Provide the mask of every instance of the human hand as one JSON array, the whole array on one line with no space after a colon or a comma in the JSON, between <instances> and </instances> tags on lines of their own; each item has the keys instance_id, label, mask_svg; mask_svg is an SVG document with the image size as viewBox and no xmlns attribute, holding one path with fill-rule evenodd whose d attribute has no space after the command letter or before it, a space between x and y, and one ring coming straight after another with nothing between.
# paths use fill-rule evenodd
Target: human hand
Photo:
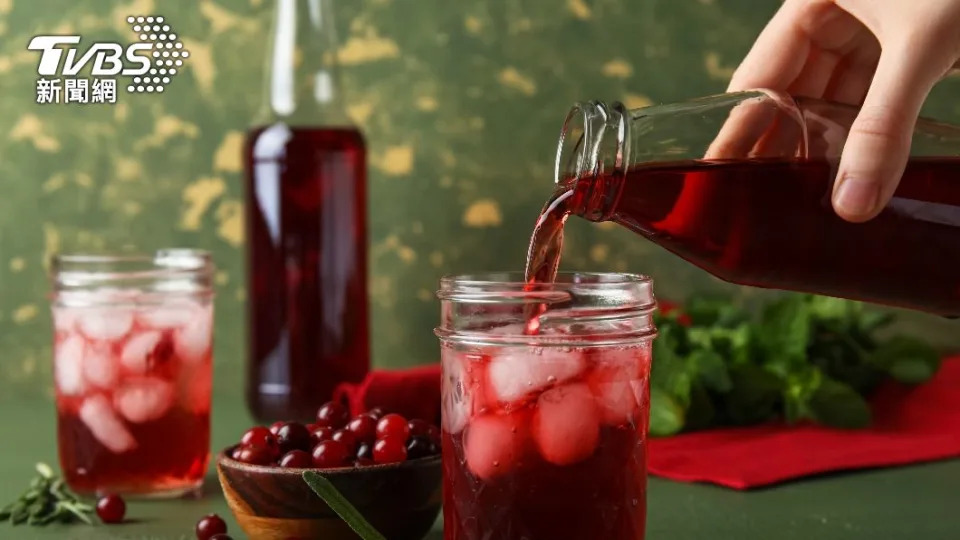
<instances>
[{"instance_id":1,"label":"human hand","mask_svg":"<svg viewBox=\"0 0 960 540\"><path fill-rule=\"evenodd\" d=\"M767 88L792 94L861 106L845 143L833 192L833 207L840 217L853 222L866 221L877 215L891 198L904 171L910 150L911 136L922 105L933 86L953 68L960 65L960 0L786 0L762 32L732 78L727 91Z\"/></svg>"}]
</instances>

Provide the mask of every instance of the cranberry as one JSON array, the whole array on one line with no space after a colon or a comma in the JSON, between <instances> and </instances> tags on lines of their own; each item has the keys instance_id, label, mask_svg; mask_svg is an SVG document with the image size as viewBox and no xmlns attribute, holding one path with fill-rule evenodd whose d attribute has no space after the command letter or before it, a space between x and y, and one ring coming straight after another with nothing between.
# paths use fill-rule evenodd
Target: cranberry
<instances>
[{"instance_id":1,"label":"cranberry","mask_svg":"<svg viewBox=\"0 0 960 540\"><path fill-rule=\"evenodd\" d=\"M208 540L232 540L234 539L230 536L224 533L220 533L215 535L209 538L211 539Z\"/></svg>"},{"instance_id":2,"label":"cranberry","mask_svg":"<svg viewBox=\"0 0 960 540\"><path fill-rule=\"evenodd\" d=\"M314 445L326 440L331 440L335 431L333 428L327 427L320 427L312 432L311 437Z\"/></svg>"},{"instance_id":3,"label":"cranberry","mask_svg":"<svg viewBox=\"0 0 960 540\"><path fill-rule=\"evenodd\" d=\"M332 440L342 442L347 449L349 453L353 453L357 449L358 441L355 435L350 431L346 429L342 429L335 432L332 436Z\"/></svg>"},{"instance_id":4,"label":"cranberry","mask_svg":"<svg viewBox=\"0 0 960 540\"><path fill-rule=\"evenodd\" d=\"M267 449L259 447L241 447L234 453L234 459L244 463L256 465L267 465L273 463L275 459L274 454Z\"/></svg>"},{"instance_id":5,"label":"cranberry","mask_svg":"<svg viewBox=\"0 0 960 540\"><path fill-rule=\"evenodd\" d=\"M342 428L349 421L349 411L342 403L330 401L324 404L318 411L316 424L322 426L327 426L336 429Z\"/></svg>"},{"instance_id":6,"label":"cranberry","mask_svg":"<svg viewBox=\"0 0 960 540\"><path fill-rule=\"evenodd\" d=\"M411 432L410 431L406 419L398 414L388 414L379 420L376 430L377 438L381 439L390 436L396 437L405 443Z\"/></svg>"},{"instance_id":7,"label":"cranberry","mask_svg":"<svg viewBox=\"0 0 960 540\"><path fill-rule=\"evenodd\" d=\"M320 468L328 468L341 467L347 464L349 456L348 449L341 441L327 440L319 443L314 447L312 454L313 466Z\"/></svg>"},{"instance_id":8,"label":"cranberry","mask_svg":"<svg viewBox=\"0 0 960 540\"><path fill-rule=\"evenodd\" d=\"M386 413L384 409L380 407L376 407L369 410L366 414L367 414L378 420L384 417Z\"/></svg>"},{"instance_id":9,"label":"cranberry","mask_svg":"<svg viewBox=\"0 0 960 540\"><path fill-rule=\"evenodd\" d=\"M227 524L216 514L208 514L198 521L195 528L196 535L198 540L210 540L217 535L225 535L227 531Z\"/></svg>"},{"instance_id":10,"label":"cranberry","mask_svg":"<svg viewBox=\"0 0 960 540\"><path fill-rule=\"evenodd\" d=\"M437 454L437 447L430 439L428 435L420 435L411 437L406 446L407 454L407 459L417 459Z\"/></svg>"},{"instance_id":11,"label":"cranberry","mask_svg":"<svg viewBox=\"0 0 960 540\"><path fill-rule=\"evenodd\" d=\"M288 422L280 427L276 436L280 450L284 454L292 450L309 450L311 447L312 439L311 434L304 425L297 422Z\"/></svg>"},{"instance_id":12,"label":"cranberry","mask_svg":"<svg viewBox=\"0 0 960 540\"><path fill-rule=\"evenodd\" d=\"M284 424L289 423L286 421L277 421L275 422L269 426L269 429L270 433L276 436L279 430Z\"/></svg>"},{"instance_id":13,"label":"cranberry","mask_svg":"<svg viewBox=\"0 0 960 540\"><path fill-rule=\"evenodd\" d=\"M354 463L355 467L364 467L374 465L374 461L370 458L360 457L355 460Z\"/></svg>"},{"instance_id":14,"label":"cranberry","mask_svg":"<svg viewBox=\"0 0 960 540\"><path fill-rule=\"evenodd\" d=\"M366 459L373 460L373 444L371 443L364 442L359 445L356 454L357 459Z\"/></svg>"},{"instance_id":15,"label":"cranberry","mask_svg":"<svg viewBox=\"0 0 960 540\"><path fill-rule=\"evenodd\" d=\"M440 430L436 425L430 424L428 427L427 434L436 445L440 445L441 438L441 434Z\"/></svg>"},{"instance_id":16,"label":"cranberry","mask_svg":"<svg viewBox=\"0 0 960 540\"><path fill-rule=\"evenodd\" d=\"M312 459L311 454L302 450L292 450L283 456L279 463L281 467L292 468L307 468L312 466Z\"/></svg>"},{"instance_id":17,"label":"cranberry","mask_svg":"<svg viewBox=\"0 0 960 540\"><path fill-rule=\"evenodd\" d=\"M96 507L97 514L104 523L111 524L118 523L122 521L124 517L126 508L124 500L120 497L116 495L106 495L98 500Z\"/></svg>"},{"instance_id":18,"label":"cranberry","mask_svg":"<svg viewBox=\"0 0 960 540\"><path fill-rule=\"evenodd\" d=\"M276 437L266 427L256 426L246 431L243 435L240 442L243 447L254 447L263 448L271 452L272 455L279 456L280 452Z\"/></svg>"},{"instance_id":19,"label":"cranberry","mask_svg":"<svg viewBox=\"0 0 960 540\"><path fill-rule=\"evenodd\" d=\"M376 464L380 464L397 463L405 461L407 457L407 450L405 446L405 440L394 436L387 436L376 441L373 450L373 458ZM404 427L406 426L404 421Z\"/></svg>"},{"instance_id":20,"label":"cranberry","mask_svg":"<svg viewBox=\"0 0 960 540\"><path fill-rule=\"evenodd\" d=\"M367 413L358 416L354 418L347 424L346 428L354 434L359 442L373 442L376 437L376 427L379 419Z\"/></svg>"},{"instance_id":21,"label":"cranberry","mask_svg":"<svg viewBox=\"0 0 960 540\"><path fill-rule=\"evenodd\" d=\"M410 419L407 424L409 431L410 437L413 437L427 434L429 429L430 425L429 423L421 419Z\"/></svg>"}]
</instances>

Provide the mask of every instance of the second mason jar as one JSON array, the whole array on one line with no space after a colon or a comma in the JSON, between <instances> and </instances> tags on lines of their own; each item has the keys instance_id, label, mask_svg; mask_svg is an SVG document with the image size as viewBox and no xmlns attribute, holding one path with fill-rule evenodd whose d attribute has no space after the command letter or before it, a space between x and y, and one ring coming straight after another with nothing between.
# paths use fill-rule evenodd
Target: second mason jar
<instances>
[{"instance_id":1,"label":"second mason jar","mask_svg":"<svg viewBox=\"0 0 960 540\"><path fill-rule=\"evenodd\" d=\"M652 318L655 302L650 278L629 274L560 273L554 283L528 284L519 273L448 277L441 282L442 321L437 329L442 351L442 445L444 469L444 536L446 540L568 539L609 538L643 540L646 514L646 439L648 428L651 345L656 333ZM537 334L529 334L528 318L540 312Z\"/></svg>"}]
</instances>

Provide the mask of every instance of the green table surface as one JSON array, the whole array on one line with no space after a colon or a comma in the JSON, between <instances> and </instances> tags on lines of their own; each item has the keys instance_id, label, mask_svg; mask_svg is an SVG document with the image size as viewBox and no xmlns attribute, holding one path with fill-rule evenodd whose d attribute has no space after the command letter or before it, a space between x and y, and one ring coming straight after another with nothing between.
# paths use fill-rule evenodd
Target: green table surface
<instances>
[{"instance_id":1,"label":"green table surface","mask_svg":"<svg viewBox=\"0 0 960 540\"><path fill-rule=\"evenodd\" d=\"M859 539L882 540L889 539L960 540L960 459L941 462L891 469L860 472L809 479L759 491L740 492L707 485L685 484L651 478L648 499L648 540L728 539L803 540ZM120 525L28 527L0 524L0 539L58 538L63 539L192 539L196 519L212 511L224 517L234 538L245 538L226 506L211 466L202 498L191 500L128 502L128 523ZM49 400L7 397L0 401L5 434L0 439L0 494L4 503L22 492L33 473L33 464L40 459L56 465L54 408ZM214 406L213 439L215 448L225 447L252 423L239 396L231 394L216 394ZM442 524L438 522L429 539L441 539Z\"/></svg>"}]
</instances>

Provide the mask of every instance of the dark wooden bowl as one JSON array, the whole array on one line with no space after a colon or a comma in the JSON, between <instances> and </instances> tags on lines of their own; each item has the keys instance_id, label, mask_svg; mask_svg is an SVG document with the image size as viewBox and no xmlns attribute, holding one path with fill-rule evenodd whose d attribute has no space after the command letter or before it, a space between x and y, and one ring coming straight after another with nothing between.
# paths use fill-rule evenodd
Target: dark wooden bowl
<instances>
[{"instance_id":1,"label":"dark wooden bowl","mask_svg":"<svg viewBox=\"0 0 960 540\"><path fill-rule=\"evenodd\" d=\"M285 468L245 464L228 457L231 447L217 456L217 467L220 483L229 507L240 525L249 537L261 540L303 540L320 539L327 540L356 539L360 537L302 480L303 469ZM333 484L381 534L390 540L422 540L436 519L441 507L442 472L440 455L397 464L317 470Z\"/></svg>"}]
</instances>

